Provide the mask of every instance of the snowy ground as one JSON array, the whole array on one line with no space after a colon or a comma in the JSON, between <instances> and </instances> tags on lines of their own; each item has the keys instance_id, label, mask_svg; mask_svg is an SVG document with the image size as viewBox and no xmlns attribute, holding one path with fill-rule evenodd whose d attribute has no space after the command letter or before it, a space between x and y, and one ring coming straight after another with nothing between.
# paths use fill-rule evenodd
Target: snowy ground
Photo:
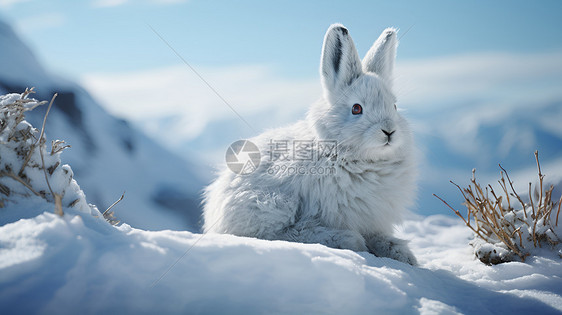
<instances>
[{"instance_id":1,"label":"snowy ground","mask_svg":"<svg viewBox=\"0 0 562 315\"><path fill-rule=\"evenodd\" d=\"M385 258L378 258L369 254L328 248L324 246L261 240L223 235L204 235L181 231L144 231L125 225L115 228L99 218L68 208L63 218L52 213L52 205L37 197L18 200L16 204L0 210L0 307L4 314L29 313L47 313L66 314L107 312L112 313L299 313L303 314L324 313L346 314L367 313L480 314L516 312L544 314L562 312L562 271L560 258L533 258L524 263L513 262L490 267L475 260L467 243L471 233L454 218L432 216L406 222L400 234L409 240L421 266L414 267ZM30 219L17 219L22 215Z\"/></svg>"}]
</instances>

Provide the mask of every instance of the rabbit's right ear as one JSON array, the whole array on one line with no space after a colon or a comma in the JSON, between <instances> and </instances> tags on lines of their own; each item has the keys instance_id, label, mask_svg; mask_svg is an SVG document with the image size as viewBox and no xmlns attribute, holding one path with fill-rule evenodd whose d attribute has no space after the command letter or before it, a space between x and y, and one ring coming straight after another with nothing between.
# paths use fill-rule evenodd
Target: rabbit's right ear
<instances>
[{"instance_id":1,"label":"rabbit's right ear","mask_svg":"<svg viewBox=\"0 0 562 315\"><path fill-rule=\"evenodd\" d=\"M396 29L392 28L386 28L367 53L363 61L363 71L375 73L387 81L391 81L396 54L396 49L398 42L396 34Z\"/></svg>"},{"instance_id":2,"label":"rabbit's right ear","mask_svg":"<svg viewBox=\"0 0 562 315\"><path fill-rule=\"evenodd\" d=\"M334 91L338 89L349 85L362 74L362 65L356 49L347 29L342 24L332 24L325 35L321 60L321 76L324 89L328 91Z\"/></svg>"}]
</instances>

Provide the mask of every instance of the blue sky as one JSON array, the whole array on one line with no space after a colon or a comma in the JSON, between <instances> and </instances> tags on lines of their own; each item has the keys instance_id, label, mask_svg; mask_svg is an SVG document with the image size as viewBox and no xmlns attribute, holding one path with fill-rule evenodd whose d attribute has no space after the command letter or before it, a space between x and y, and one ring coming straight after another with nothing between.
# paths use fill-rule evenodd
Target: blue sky
<instances>
[{"instance_id":1,"label":"blue sky","mask_svg":"<svg viewBox=\"0 0 562 315\"><path fill-rule=\"evenodd\" d=\"M361 55L367 50L372 42L385 27L394 26L402 29L402 39L398 57L403 60L483 52L549 52L562 50L562 1L479 1L475 2L447 1L331 1L256 1L106 0L72 1L0 0L1 16L12 24L47 65L58 72L76 78L91 72L122 72L160 67L177 64L178 60L150 29L148 23L165 37L188 62L202 66L223 66L245 64L269 64L280 74L287 77L317 77L318 58L324 32L332 22L341 22L349 28Z\"/></svg>"}]
</instances>

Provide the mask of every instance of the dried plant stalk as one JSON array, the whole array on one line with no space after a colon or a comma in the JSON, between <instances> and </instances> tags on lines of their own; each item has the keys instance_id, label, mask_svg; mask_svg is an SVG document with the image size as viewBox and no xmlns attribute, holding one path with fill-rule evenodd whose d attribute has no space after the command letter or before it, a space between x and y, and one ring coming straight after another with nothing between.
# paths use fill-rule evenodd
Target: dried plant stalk
<instances>
[{"instance_id":1,"label":"dried plant stalk","mask_svg":"<svg viewBox=\"0 0 562 315\"><path fill-rule=\"evenodd\" d=\"M471 181L467 188L462 188L451 180L451 183L457 187L464 199L464 204L467 208L467 214L466 218L457 210L450 206L446 201L434 194L440 200L456 214L474 232L475 237L495 246L500 243L507 248L510 253L516 255L523 262L530 254L530 247L540 247L544 244L551 246L559 245L560 241L553 228L558 226L558 219L562 202L562 196L557 203L552 201L552 194L554 187L550 186L545 192L544 187L544 175L541 170L537 150L535 154L538 173L538 199L537 204L533 203L531 184L529 182L529 191L530 205L525 203L515 189L507 171L499 164L501 170L499 184L503 193L498 195L491 185L484 186L484 188L476 181L475 170L473 170ZM510 196L515 198L521 204L521 209L514 210ZM490 262L489 257L479 259L487 263L499 263L507 260ZM553 224L551 215L557 205L556 219Z\"/></svg>"}]
</instances>

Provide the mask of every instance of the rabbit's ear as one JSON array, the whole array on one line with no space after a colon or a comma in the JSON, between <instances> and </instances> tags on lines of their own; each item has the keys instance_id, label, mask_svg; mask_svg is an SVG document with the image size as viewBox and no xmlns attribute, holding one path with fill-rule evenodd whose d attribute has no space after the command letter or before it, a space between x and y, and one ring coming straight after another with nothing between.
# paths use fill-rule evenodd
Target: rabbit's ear
<instances>
[{"instance_id":1,"label":"rabbit's ear","mask_svg":"<svg viewBox=\"0 0 562 315\"><path fill-rule=\"evenodd\" d=\"M340 24L332 24L325 35L321 60L321 75L324 88L329 91L333 91L339 88L344 87L349 85L362 74L361 66L361 62L354 44L346 28Z\"/></svg>"},{"instance_id":2,"label":"rabbit's ear","mask_svg":"<svg viewBox=\"0 0 562 315\"><path fill-rule=\"evenodd\" d=\"M385 80L391 80L396 53L397 40L396 29L392 28L386 28L367 53L362 63L363 67L363 71L374 73Z\"/></svg>"}]
</instances>

